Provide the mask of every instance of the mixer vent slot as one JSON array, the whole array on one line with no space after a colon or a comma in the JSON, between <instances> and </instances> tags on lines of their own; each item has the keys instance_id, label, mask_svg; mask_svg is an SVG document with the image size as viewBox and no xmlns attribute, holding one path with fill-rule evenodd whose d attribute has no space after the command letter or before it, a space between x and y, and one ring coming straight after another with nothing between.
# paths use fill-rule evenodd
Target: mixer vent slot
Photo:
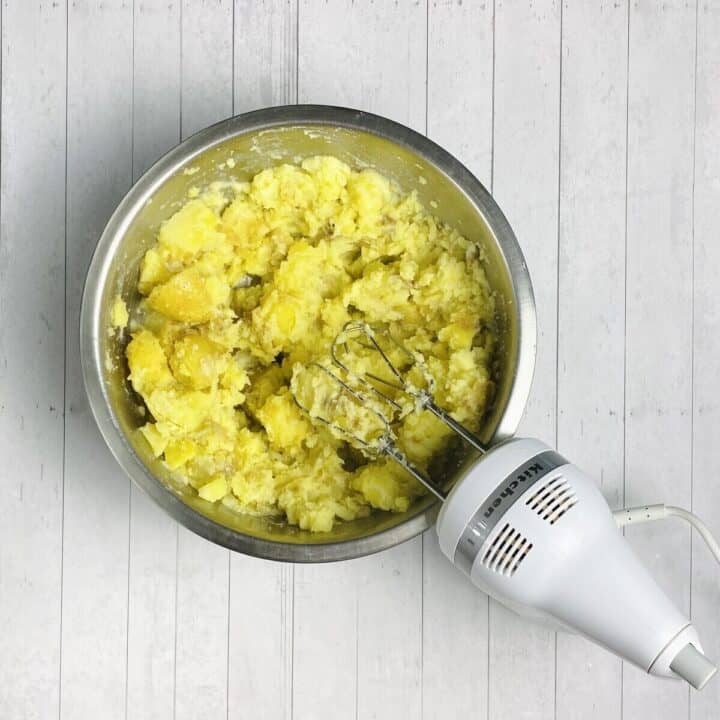
<instances>
[{"instance_id":1,"label":"mixer vent slot","mask_svg":"<svg viewBox=\"0 0 720 720\"><path fill-rule=\"evenodd\" d=\"M531 495L526 504L544 520L548 521L552 526L577 503L577 498L573 489L564 476L560 475L551 480Z\"/></svg>"},{"instance_id":2,"label":"mixer vent slot","mask_svg":"<svg viewBox=\"0 0 720 720\"><path fill-rule=\"evenodd\" d=\"M532 543L518 531L506 523L502 529L495 537L483 555L482 564L493 571L508 576L512 576L533 547Z\"/></svg>"}]
</instances>

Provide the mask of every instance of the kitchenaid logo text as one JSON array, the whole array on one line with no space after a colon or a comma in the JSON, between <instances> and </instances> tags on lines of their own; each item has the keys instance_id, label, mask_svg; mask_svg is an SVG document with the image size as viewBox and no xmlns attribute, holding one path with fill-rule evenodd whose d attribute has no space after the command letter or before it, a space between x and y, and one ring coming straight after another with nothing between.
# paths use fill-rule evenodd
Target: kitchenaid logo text
<instances>
[{"instance_id":1,"label":"kitchenaid logo text","mask_svg":"<svg viewBox=\"0 0 720 720\"><path fill-rule=\"evenodd\" d=\"M540 475L546 474L551 468L536 460L524 468L511 480L505 486L486 506L484 517L489 518L502 503L505 499L513 496L518 488L529 480L535 480Z\"/></svg>"},{"instance_id":2,"label":"kitchenaid logo text","mask_svg":"<svg viewBox=\"0 0 720 720\"><path fill-rule=\"evenodd\" d=\"M476 557L505 513L536 483L555 469L567 464L567 461L554 450L545 450L526 461L503 479L480 507L479 506L465 527L453 553L454 563L469 575Z\"/></svg>"}]
</instances>

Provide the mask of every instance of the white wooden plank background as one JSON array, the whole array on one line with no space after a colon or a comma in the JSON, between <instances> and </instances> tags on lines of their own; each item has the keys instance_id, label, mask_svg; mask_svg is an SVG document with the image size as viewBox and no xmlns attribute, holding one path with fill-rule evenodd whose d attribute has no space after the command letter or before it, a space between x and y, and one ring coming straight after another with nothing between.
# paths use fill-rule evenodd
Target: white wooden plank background
<instances>
[{"instance_id":1,"label":"white wooden plank background","mask_svg":"<svg viewBox=\"0 0 720 720\"><path fill-rule=\"evenodd\" d=\"M432 533L378 556L323 567L275 564L228 553L180 529L128 483L105 450L89 414L79 373L77 325L83 274L101 228L124 191L162 152L207 123L257 107L298 101L343 104L379 112L427 133L462 159L493 191L519 236L535 282L540 328L537 376L522 431L551 441L595 475L609 503L672 501L695 509L720 534L720 493L715 478L720 427L720 292L715 278L720 264L720 2L636 0L396 0L69 0L1 0L0 217L0 449L3 459L0 512L0 718L234 718L240 719L407 718L716 719L720 681L697 694L678 684L654 681L580 639L534 628L473 590L439 555ZM719 572L703 545L679 524L633 528L629 539L677 603L693 615L709 652L720 659Z\"/></svg>"},{"instance_id":2,"label":"white wooden plank background","mask_svg":"<svg viewBox=\"0 0 720 720\"><path fill-rule=\"evenodd\" d=\"M615 508L623 503L625 281L625 222L627 83L627 6L614 2L565 4L562 22L562 53L559 234L558 387L557 439L560 450L596 477L608 502ZM560 720L602 720L621 717L621 661L582 639L568 634L558 634L556 717ZM602 382L589 380L602 373Z\"/></svg>"},{"instance_id":3,"label":"white wooden plank background","mask_svg":"<svg viewBox=\"0 0 720 720\"><path fill-rule=\"evenodd\" d=\"M58 541L62 547L62 597L60 679L60 717L105 717L111 720L124 717L127 683L127 604L129 549L129 487L99 437L85 397L78 354L80 297L86 269L99 232L132 179L132 6L127 3L98 3L77 1L67 7L67 37L60 33L52 40L30 25L18 30L9 43L28 41L42 43L67 41L66 124L66 188L55 188L66 195L65 223L66 269L65 435L63 532ZM55 9L50 2L43 6L45 13ZM32 91L43 92L41 84ZM28 171L43 173L40 167Z\"/></svg>"}]
</instances>

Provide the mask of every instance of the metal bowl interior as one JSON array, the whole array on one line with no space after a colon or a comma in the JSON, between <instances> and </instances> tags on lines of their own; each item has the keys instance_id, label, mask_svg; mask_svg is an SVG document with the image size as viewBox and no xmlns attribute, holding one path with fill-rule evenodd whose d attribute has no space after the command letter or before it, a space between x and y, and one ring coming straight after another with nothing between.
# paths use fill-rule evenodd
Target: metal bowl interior
<instances>
[{"instance_id":1,"label":"metal bowl interior","mask_svg":"<svg viewBox=\"0 0 720 720\"><path fill-rule=\"evenodd\" d=\"M159 225L186 201L188 189L224 179L246 180L266 167L319 154L331 154L356 167L371 167L394 180L406 191L415 190L427 208L485 249L487 274L499 300L498 327L501 341L495 369L497 390L493 407L486 413L481 435L488 442L514 434L524 408L531 382L535 355L535 308L527 269L511 228L490 195L465 167L434 143L403 126L365 112L322 106L289 106L256 111L224 121L194 135L162 158L135 184L113 214L99 241L88 272L81 311L81 358L90 405L104 439L127 474L183 525L216 543L251 555L280 560L309 562L345 559L378 551L415 536L433 524L437 508L431 496L420 500L404 514L377 512L364 519L338 524L330 534L312 534L282 522L233 513L220 504L212 505L198 498L195 492L172 481L161 462L155 459L137 429L145 420L127 385L124 342L108 331L110 307L117 292L132 306L140 300L136 287L140 259L155 239Z\"/></svg>"}]
</instances>

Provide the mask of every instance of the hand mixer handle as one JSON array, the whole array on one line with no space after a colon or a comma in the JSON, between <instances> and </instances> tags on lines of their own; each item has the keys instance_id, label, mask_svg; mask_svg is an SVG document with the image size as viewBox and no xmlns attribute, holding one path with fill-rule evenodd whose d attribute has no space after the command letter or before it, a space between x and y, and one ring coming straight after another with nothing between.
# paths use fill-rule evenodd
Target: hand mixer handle
<instances>
[{"instance_id":1,"label":"hand mixer handle","mask_svg":"<svg viewBox=\"0 0 720 720\"><path fill-rule=\"evenodd\" d=\"M705 658L695 629L655 582L622 536L616 521L594 480L539 440L514 438L496 446L464 471L444 503L436 524L442 552L472 579L473 583L517 612L579 633L655 675L682 678L700 689L715 672L715 666Z\"/></svg>"}]
</instances>

